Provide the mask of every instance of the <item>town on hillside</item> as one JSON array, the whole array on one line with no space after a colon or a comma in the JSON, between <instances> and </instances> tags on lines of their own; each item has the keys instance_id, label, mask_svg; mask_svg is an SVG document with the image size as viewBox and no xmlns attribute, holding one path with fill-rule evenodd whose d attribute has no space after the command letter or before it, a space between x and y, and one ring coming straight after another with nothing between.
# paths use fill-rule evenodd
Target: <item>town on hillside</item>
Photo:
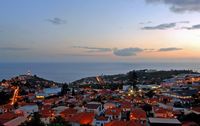
<instances>
[{"instance_id":1,"label":"town on hillside","mask_svg":"<svg viewBox=\"0 0 200 126\"><path fill-rule=\"evenodd\" d=\"M100 75L93 77L89 77L78 80L71 83L59 83L52 81L50 81L29 73L24 75L20 75L7 80L3 79L0 83L0 126L200 126L200 73L189 70L172 70L168 71L146 70L134 70L125 74L109 75Z\"/></svg>"}]
</instances>

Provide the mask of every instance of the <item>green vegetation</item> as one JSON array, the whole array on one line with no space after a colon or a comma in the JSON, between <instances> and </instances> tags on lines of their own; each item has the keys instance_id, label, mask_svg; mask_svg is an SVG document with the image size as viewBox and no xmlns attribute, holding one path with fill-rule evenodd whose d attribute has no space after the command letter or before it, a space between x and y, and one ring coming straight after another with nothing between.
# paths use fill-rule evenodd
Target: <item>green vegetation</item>
<instances>
[{"instance_id":1,"label":"green vegetation","mask_svg":"<svg viewBox=\"0 0 200 126\"><path fill-rule=\"evenodd\" d=\"M1 91L0 94L0 105L1 105L5 104L9 102L11 97L13 96L11 94L13 93L4 92L6 91Z\"/></svg>"},{"instance_id":2,"label":"green vegetation","mask_svg":"<svg viewBox=\"0 0 200 126\"><path fill-rule=\"evenodd\" d=\"M106 84L103 88L110 89L114 89L122 87L122 85L127 84L132 84L134 88L136 84L160 84L164 79L168 79L181 74L198 74L198 72L194 72L191 70L178 70L162 71L164 70L158 71L154 70L150 70L144 69L146 70L135 70L131 71L126 74L109 75L105 75L101 76L107 82ZM101 84L100 86L96 80L96 77L86 77L88 78L83 78L79 80L72 82L71 85L75 86L86 87L90 87L96 89L102 89L102 88ZM84 83L82 82L86 83L83 85L79 85L80 83ZM87 82L94 82L91 84L87 84ZM113 86L113 85L117 85L118 86ZM117 82L119 83L114 83Z\"/></svg>"},{"instance_id":3,"label":"green vegetation","mask_svg":"<svg viewBox=\"0 0 200 126\"><path fill-rule=\"evenodd\" d=\"M59 116L55 117L55 119L51 122L52 123L47 126L71 126L68 122L64 121L66 120L60 116Z\"/></svg>"},{"instance_id":4,"label":"green vegetation","mask_svg":"<svg viewBox=\"0 0 200 126\"><path fill-rule=\"evenodd\" d=\"M39 113L35 112L33 115L33 117L29 120L31 121L27 121L21 124L20 126L45 126L45 124L41 121L40 117L41 117Z\"/></svg>"}]
</instances>

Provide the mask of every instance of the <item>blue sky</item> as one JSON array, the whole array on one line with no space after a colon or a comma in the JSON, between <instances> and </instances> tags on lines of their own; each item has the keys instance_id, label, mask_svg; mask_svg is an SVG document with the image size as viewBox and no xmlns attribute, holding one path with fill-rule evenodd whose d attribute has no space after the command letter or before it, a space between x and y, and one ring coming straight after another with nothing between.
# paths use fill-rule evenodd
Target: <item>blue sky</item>
<instances>
[{"instance_id":1,"label":"blue sky","mask_svg":"<svg viewBox=\"0 0 200 126\"><path fill-rule=\"evenodd\" d=\"M174 61L174 59L187 61L200 60L200 47L200 24L199 26L200 18L200 2L197 0L190 2L178 0L170 1L172 0L58 0L0 0L0 58L3 59L2 62L95 62L115 62L156 61Z\"/></svg>"}]
</instances>

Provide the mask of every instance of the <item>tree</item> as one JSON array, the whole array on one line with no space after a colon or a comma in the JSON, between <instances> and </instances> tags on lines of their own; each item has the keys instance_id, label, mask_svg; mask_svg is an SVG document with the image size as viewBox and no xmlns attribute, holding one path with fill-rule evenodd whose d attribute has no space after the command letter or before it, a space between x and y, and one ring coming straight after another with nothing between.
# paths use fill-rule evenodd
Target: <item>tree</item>
<instances>
[{"instance_id":1,"label":"tree","mask_svg":"<svg viewBox=\"0 0 200 126\"><path fill-rule=\"evenodd\" d=\"M14 106L14 107L16 110L19 106L18 102L15 102L13 106Z\"/></svg>"},{"instance_id":2,"label":"tree","mask_svg":"<svg viewBox=\"0 0 200 126\"><path fill-rule=\"evenodd\" d=\"M144 104L146 105L142 106L142 109L147 112L148 116L151 110L152 112L152 106L148 104Z\"/></svg>"},{"instance_id":3,"label":"tree","mask_svg":"<svg viewBox=\"0 0 200 126\"><path fill-rule=\"evenodd\" d=\"M200 125L200 121L199 118L200 120L200 115L194 113L190 113L190 114L185 115L180 118L179 120L183 122L184 121L192 121L198 124L199 125Z\"/></svg>"},{"instance_id":4,"label":"tree","mask_svg":"<svg viewBox=\"0 0 200 126\"><path fill-rule=\"evenodd\" d=\"M0 94L0 105L3 104L4 104L8 103L12 95L11 93L8 93L4 91L1 91Z\"/></svg>"},{"instance_id":5,"label":"tree","mask_svg":"<svg viewBox=\"0 0 200 126\"><path fill-rule=\"evenodd\" d=\"M61 91L61 95L63 95L67 94L68 90L69 92L68 84L64 83L66 84L63 84Z\"/></svg>"},{"instance_id":6,"label":"tree","mask_svg":"<svg viewBox=\"0 0 200 126\"><path fill-rule=\"evenodd\" d=\"M7 81L4 79L3 78L2 83L5 83Z\"/></svg>"},{"instance_id":7,"label":"tree","mask_svg":"<svg viewBox=\"0 0 200 126\"><path fill-rule=\"evenodd\" d=\"M59 116L55 117L55 119L51 122L52 123L47 126L71 126L68 122L64 121L66 120L60 116Z\"/></svg>"},{"instance_id":8,"label":"tree","mask_svg":"<svg viewBox=\"0 0 200 126\"><path fill-rule=\"evenodd\" d=\"M153 90L149 90L151 91L148 91L145 95L150 98L152 98L155 94Z\"/></svg>"},{"instance_id":9,"label":"tree","mask_svg":"<svg viewBox=\"0 0 200 126\"><path fill-rule=\"evenodd\" d=\"M27 121L21 124L20 126L45 126L45 124L41 121L40 117L41 117L39 113L37 112L36 111L33 115L33 116L30 121Z\"/></svg>"},{"instance_id":10,"label":"tree","mask_svg":"<svg viewBox=\"0 0 200 126\"><path fill-rule=\"evenodd\" d=\"M138 77L136 71L130 71L128 74L128 80L131 84L133 89L136 89L136 85L138 80Z\"/></svg>"},{"instance_id":11,"label":"tree","mask_svg":"<svg viewBox=\"0 0 200 126\"><path fill-rule=\"evenodd\" d=\"M72 96L75 96L75 90L73 86L72 91Z\"/></svg>"}]
</instances>

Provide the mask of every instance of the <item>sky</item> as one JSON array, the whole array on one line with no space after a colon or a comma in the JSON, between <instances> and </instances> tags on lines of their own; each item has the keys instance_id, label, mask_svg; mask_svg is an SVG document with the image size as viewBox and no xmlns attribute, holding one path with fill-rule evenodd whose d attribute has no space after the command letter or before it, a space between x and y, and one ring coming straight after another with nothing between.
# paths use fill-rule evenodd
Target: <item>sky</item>
<instances>
[{"instance_id":1,"label":"sky","mask_svg":"<svg viewBox=\"0 0 200 126\"><path fill-rule=\"evenodd\" d=\"M0 0L0 62L185 62L200 62L200 0Z\"/></svg>"}]
</instances>

